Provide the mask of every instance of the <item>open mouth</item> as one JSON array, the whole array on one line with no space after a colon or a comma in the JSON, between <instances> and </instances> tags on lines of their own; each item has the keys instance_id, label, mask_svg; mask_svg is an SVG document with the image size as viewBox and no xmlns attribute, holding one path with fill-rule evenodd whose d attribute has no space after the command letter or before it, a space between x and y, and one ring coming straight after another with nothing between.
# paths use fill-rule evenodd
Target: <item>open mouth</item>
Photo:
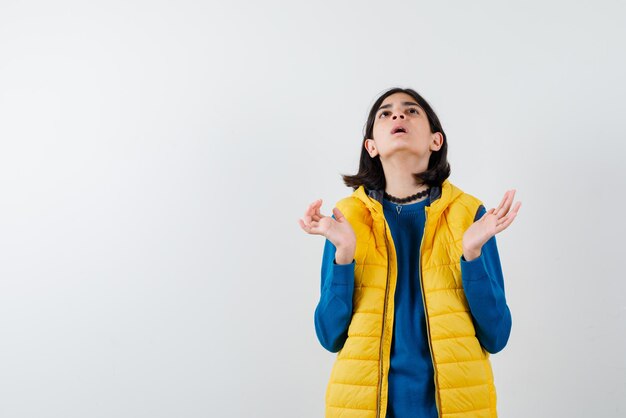
<instances>
[{"instance_id":1,"label":"open mouth","mask_svg":"<svg viewBox=\"0 0 626 418\"><path fill-rule=\"evenodd\" d=\"M397 134L406 133L406 129L402 127L397 127L393 129L391 133L394 135Z\"/></svg>"}]
</instances>

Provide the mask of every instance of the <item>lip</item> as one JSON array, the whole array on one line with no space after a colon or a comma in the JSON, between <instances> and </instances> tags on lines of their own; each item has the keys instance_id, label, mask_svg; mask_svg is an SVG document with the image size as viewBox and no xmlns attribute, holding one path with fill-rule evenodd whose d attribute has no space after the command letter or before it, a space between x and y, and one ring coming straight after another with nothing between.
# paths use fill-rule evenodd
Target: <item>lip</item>
<instances>
[{"instance_id":1,"label":"lip","mask_svg":"<svg viewBox=\"0 0 626 418\"><path fill-rule=\"evenodd\" d=\"M396 135L408 133L408 131L406 127L402 124L395 124L390 132L392 135ZM404 131L405 132L394 132L401 127Z\"/></svg>"}]
</instances>

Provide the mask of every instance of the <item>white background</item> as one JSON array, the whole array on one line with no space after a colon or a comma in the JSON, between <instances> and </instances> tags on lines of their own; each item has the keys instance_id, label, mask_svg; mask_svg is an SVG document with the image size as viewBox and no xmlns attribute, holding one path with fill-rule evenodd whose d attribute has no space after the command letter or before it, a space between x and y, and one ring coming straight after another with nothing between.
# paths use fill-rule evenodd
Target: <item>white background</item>
<instances>
[{"instance_id":1,"label":"white background","mask_svg":"<svg viewBox=\"0 0 626 418\"><path fill-rule=\"evenodd\" d=\"M625 5L619 1L534 2L300 1L90 1L24 2L1 0L0 9L0 417L323 417L325 390L334 356L318 345L312 317L318 299L323 237L306 235L296 223L312 200L324 198L323 213L329 215L336 201L352 192L341 181L340 173L356 173L366 113L378 95L392 86L413 87L433 105L448 136L452 183L494 207L508 188L516 188L523 207L514 223L497 237L513 324L509 345L492 357L501 417L622 417L626 412L626 310L623 262L626 118Z\"/></svg>"}]
</instances>

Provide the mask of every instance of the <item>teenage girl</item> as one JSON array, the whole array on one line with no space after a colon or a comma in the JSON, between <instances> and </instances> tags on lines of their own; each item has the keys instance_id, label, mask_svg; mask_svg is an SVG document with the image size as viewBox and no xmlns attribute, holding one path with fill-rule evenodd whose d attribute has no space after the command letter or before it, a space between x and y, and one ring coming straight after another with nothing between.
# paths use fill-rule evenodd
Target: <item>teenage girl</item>
<instances>
[{"instance_id":1,"label":"teenage girl","mask_svg":"<svg viewBox=\"0 0 626 418\"><path fill-rule=\"evenodd\" d=\"M505 297L503 278L495 236L513 223L522 202L513 203L515 190L507 191L498 207L486 211L480 200L449 183L450 168L447 159L447 140L438 117L425 99L412 89L393 88L382 94L372 106L365 128L358 174L343 176L344 182L355 191L338 202L331 217L321 214L322 199L311 203L298 223L305 232L326 237L321 272L321 296L315 312L315 328L319 341L327 350L338 353L326 392L326 417L465 417L496 417L496 393L488 355L503 349L509 339L511 316Z\"/></svg>"}]
</instances>

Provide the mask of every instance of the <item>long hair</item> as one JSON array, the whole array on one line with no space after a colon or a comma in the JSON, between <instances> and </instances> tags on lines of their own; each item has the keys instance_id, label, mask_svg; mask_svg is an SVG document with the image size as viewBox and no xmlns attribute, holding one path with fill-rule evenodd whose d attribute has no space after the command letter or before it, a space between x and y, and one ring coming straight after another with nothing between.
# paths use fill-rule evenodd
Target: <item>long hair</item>
<instances>
[{"instance_id":1,"label":"long hair","mask_svg":"<svg viewBox=\"0 0 626 418\"><path fill-rule=\"evenodd\" d=\"M389 96L396 93L405 93L411 96L425 112L430 126L431 133L440 132L444 139L443 144L439 150L431 153L428 164L427 170L413 175L418 183L423 183L429 186L440 186L450 175L450 166L447 160L447 137L436 114L426 100L413 89L395 87L386 91L376 100L371 109L365 126L363 140L361 144L361 153L358 173L354 175L342 174L344 183L355 190L362 185L369 190L376 190L385 189L386 183L380 155L371 158L364 145L367 138L373 138L373 130L376 114L383 101Z\"/></svg>"}]
</instances>

